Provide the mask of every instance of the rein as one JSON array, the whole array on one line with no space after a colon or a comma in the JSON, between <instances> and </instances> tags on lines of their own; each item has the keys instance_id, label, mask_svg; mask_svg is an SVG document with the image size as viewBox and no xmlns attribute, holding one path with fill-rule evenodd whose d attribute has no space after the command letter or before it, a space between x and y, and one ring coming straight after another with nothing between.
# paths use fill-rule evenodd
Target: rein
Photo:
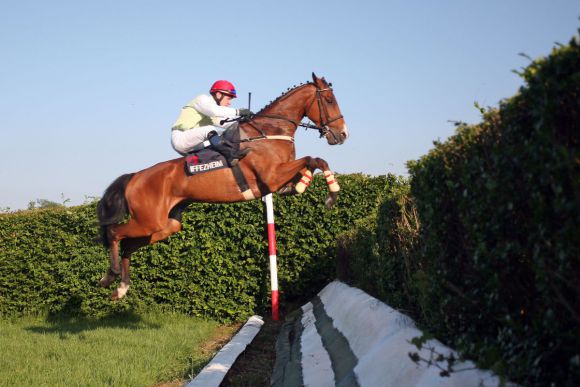
<instances>
[{"instance_id":1,"label":"rein","mask_svg":"<svg viewBox=\"0 0 580 387\"><path fill-rule=\"evenodd\" d=\"M294 137L286 135L266 135L262 129L258 127L248 120L249 121L243 121L260 133L259 136L250 137L245 139L241 139L240 142L252 142L262 140L285 140L294 143ZM281 119L286 120L296 125L298 125L294 121L282 116L278 116L260 115L260 117ZM256 116L255 114L252 118Z\"/></svg>"},{"instance_id":2,"label":"rein","mask_svg":"<svg viewBox=\"0 0 580 387\"><path fill-rule=\"evenodd\" d=\"M306 111L310 110L315 101L317 102L320 115L320 125L317 125L309 123L298 122L287 117L279 115L264 114L258 113L248 118L244 117L223 120L221 123L234 121L243 122L248 124L257 131L261 135L240 140L240 142L250 142L269 139L278 140L284 140L294 142L294 138L291 136L279 135L266 135L263 130L252 123L250 119L257 118L266 118L282 120L289 122L296 127L303 127L306 129L317 129L320 135L320 138L324 137L330 133L335 137L334 133L330 129L328 125L338 120L344 118L342 114L330 119L327 107L322 100L322 92L328 91L332 91L331 87L320 89L315 85L316 89L316 94Z\"/></svg>"},{"instance_id":3,"label":"rein","mask_svg":"<svg viewBox=\"0 0 580 387\"><path fill-rule=\"evenodd\" d=\"M321 138L327 135L329 132L332 133L328 127L329 124L343 118L342 114L330 119L326 105L322 101L322 97L321 93L325 91L332 91L331 87L320 89L317 86L316 95L306 110L309 111L316 100L318 105L320 114L320 125L316 125L309 123L298 122L290 119L284 116L263 114L257 114L252 117L259 117L283 120L290 122L296 127L303 127L306 129L314 129L318 130ZM263 131L249 122L248 123L254 128L264 135Z\"/></svg>"}]
</instances>

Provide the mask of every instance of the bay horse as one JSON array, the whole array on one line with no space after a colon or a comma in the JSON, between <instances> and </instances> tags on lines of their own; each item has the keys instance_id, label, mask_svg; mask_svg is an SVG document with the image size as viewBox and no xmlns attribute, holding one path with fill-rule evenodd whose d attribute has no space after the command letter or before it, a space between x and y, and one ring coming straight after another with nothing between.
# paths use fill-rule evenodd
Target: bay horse
<instances>
[{"instance_id":1,"label":"bay horse","mask_svg":"<svg viewBox=\"0 0 580 387\"><path fill-rule=\"evenodd\" d=\"M256 199L273 192L288 193L302 193L309 184L316 169L323 171L329 186L329 194L326 200L327 207L332 206L336 200L339 186L325 160L308 156L299 159L295 158L294 134L299 126L316 128L330 145L342 144L348 138L348 130L330 84L323 78L318 78L313 72L312 81L290 89L246 121L239 123L240 132L244 132L248 137L240 141L240 149L249 148L251 152L237 163L248 184L249 188L242 193L230 167L191 176L186 174L183 157L159 163L141 171L120 176L106 189L97 206L97 213L102 233L103 244L108 248L110 256L110 268L98 284L107 288L120 274L121 278L120 286L110 295L113 300L121 299L126 294L130 284L129 268L131 256L140 247L160 241L181 230L181 216L184 209L192 202L227 203ZM315 125L300 123L306 115ZM123 253L119 263L119 246Z\"/></svg>"}]
</instances>

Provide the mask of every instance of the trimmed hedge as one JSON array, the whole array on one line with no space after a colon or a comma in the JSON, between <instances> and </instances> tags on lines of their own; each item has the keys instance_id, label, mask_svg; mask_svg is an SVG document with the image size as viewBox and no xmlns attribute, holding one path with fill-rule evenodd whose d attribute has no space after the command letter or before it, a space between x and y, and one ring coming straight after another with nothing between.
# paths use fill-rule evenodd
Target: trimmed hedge
<instances>
[{"instance_id":1,"label":"trimmed hedge","mask_svg":"<svg viewBox=\"0 0 580 387\"><path fill-rule=\"evenodd\" d=\"M185 313L228 321L240 319L267 307L270 301L268 258L263 204L259 201L224 205L192 204L184 214L182 231L163 242L139 250L132 258L132 285L127 297L120 302L109 302L110 289L101 289L96 285L109 266L108 252L96 241L99 231L95 211L96 203L79 207L38 210L0 215L0 315L10 315L41 312L95 315L133 308L160 305ZM282 298L309 297L334 277L334 241L337 234L353 227L354 221L367 215L377 204L384 193L389 191L398 179L393 176L371 177L356 174L338 176L342 187L335 208L326 211L324 203L328 190L324 178L316 174L313 187L301 196L275 196L279 281Z\"/></svg>"},{"instance_id":2,"label":"trimmed hedge","mask_svg":"<svg viewBox=\"0 0 580 387\"><path fill-rule=\"evenodd\" d=\"M352 258L350 270L351 281L394 306L407 309L425 329L477 361L481 367L489 368L513 381L529 385L577 385L580 381L580 49L576 39L568 45L555 48L549 57L535 61L521 74L526 82L517 95L500 103L500 108L483 112L483 123L476 125L459 125L456 134L443 143L438 142L426 156L409 164L411 183L410 195L403 191L387 196L378 213L359 223L359 229L341 237L341 254Z\"/></svg>"},{"instance_id":3,"label":"trimmed hedge","mask_svg":"<svg viewBox=\"0 0 580 387\"><path fill-rule=\"evenodd\" d=\"M437 144L434 150L410 167L413 180L412 189L423 226L421 263L427 267L432 289L429 325L437 332L442 332L468 355L476 357L482 364L508 374L512 380L530 383L551 381L572 383L574 375L580 378L580 169L580 50L575 40L570 45L555 49L550 57L533 62L522 74L527 84L516 96L501 103L499 110L486 112L482 125L461 127L456 135L444 144Z\"/></svg>"}]
</instances>

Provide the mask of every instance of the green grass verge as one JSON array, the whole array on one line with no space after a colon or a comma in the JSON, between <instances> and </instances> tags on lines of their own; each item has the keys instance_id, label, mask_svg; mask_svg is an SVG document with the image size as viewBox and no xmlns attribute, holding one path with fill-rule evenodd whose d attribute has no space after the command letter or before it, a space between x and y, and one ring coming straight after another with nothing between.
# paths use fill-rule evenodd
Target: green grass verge
<instances>
[{"instance_id":1,"label":"green grass verge","mask_svg":"<svg viewBox=\"0 0 580 387\"><path fill-rule=\"evenodd\" d=\"M101 318L27 317L0 320L0 385L5 385L96 386L151 386L157 384L186 380L198 373L214 354L215 347L229 339L233 333L234 327L224 327L213 321L206 321L175 313L124 313L124 314Z\"/></svg>"}]
</instances>

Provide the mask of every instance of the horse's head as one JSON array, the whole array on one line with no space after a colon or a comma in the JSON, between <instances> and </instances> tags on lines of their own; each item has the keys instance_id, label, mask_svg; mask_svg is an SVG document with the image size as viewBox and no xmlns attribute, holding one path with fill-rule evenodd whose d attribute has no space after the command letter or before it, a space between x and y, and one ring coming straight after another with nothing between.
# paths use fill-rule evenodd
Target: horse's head
<instances>
[{"instance_id":1,"label":"horse's head","mask_svg":"<svg viewBox=\"0 0 580 387\"><path fill-rule=\"evenodd\" d=\"M330 145L342 144L348 138L348 130L333 92L332 85L323 78L319 78L312 72L313 84L316 88L315 96L306 111L306 115L311 120L320 128L321 136L325 137Z\"/></svg>"}]
</instances>

